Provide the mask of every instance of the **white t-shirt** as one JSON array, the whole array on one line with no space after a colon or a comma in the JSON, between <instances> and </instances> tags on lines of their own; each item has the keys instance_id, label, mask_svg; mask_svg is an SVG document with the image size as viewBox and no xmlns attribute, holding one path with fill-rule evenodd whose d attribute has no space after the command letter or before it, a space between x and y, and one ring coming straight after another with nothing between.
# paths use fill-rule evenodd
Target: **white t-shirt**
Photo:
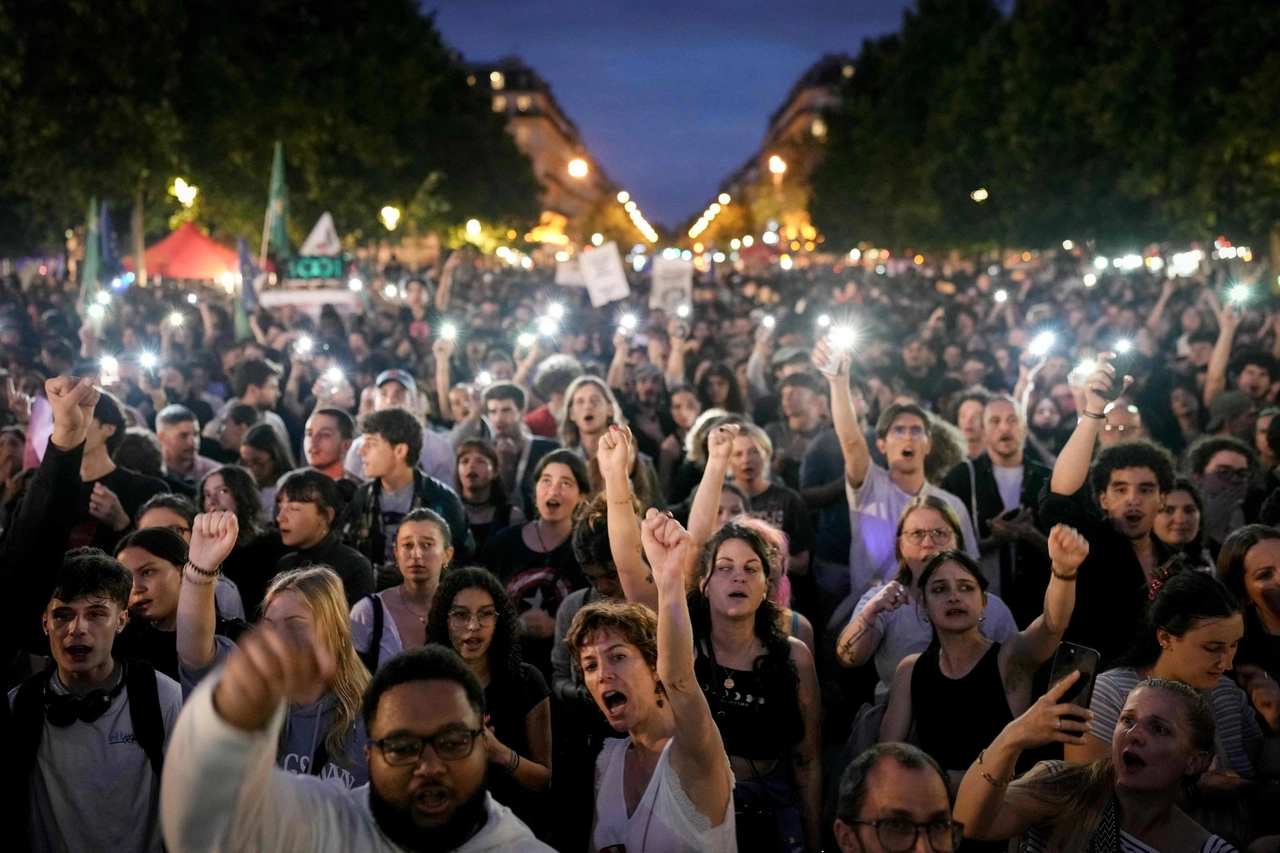
<instances>
[{"instance_id":1,"label":"white t-shirt","mask_svg":"<svg viewBox=\"0 0 1280 853\"><path fill-rule=\"evenodd\" d=\"M161 853L163 849L159 819L158 782L148 757L135 738L127 688L113 699L107 711L93 723L77 720L67 727L57 727L45 720L28 793L30 808L29 836L32 851L66 853L95 850ZM167 748L182 706L182 690L178 683L162 673L155 673ZM55 674L50 685L53 692L64 695L70 693ZM17 687L9 693L11 707L17 696Z\"/></svg>"},{"instance_id":2,"label":"white t-shirt","mask_svg":"<svg viewBox=\"0 0 1280 853\"><path fill-rule=\"evenodd\" d=\"M367 654L370 650L374 625L374 606L383 609L383 629L379 645L378 665L380 666L404 648L395 621L380 592L361 599L352 607L349 616L353 644L358 653Z\"/></svg>"},{"instance_id":3,"label":"white t-shirt","mask_svg":"<svg viewBox=\"0 0 1280 853\"><path fill-rule=\"evenodd\" d=\"M670 765L671 740L665 746L640 801L631 815L627 816L624 792L624 764L632 739L608 739L597 761L596 815L592 833L591 850L622 849L639 853L737 853L734 801L729 796L725 816L718 826L712 828L710 819L700 813L683 789L679 777ZM732 773L725 758L725 771L730 777L732 789Z\"/></svg>"},{"instance_id":4,"label":"white t-shirt","mask_svg":"<svg viewBox=\"0 0 1280 853\"><path fill-rule=\"evenodd\" d=\"M906 493L893 482L887 470L872 463L861 486L855 490L846 480L845 487L850 510L851 540L849 564L851 594L859 597L874 584L892 578L898 568L895 552L897 525L903 509L916 496ZM964 539L964 550L978 560L978 540L971 523L967 507L958 497L926 482L918 494L937 496L952 506L959 518Z\"/></svg>"},{"instance_id":5,"label":"white t-shirt","mask_svg":"<svg viewBox=\"0 0 1280 853\"><path fill-rule=\"evenodd\" d=\"M1023 466L1006 467L993 465L994 477L1005 511L1015 510L1019 507L1024 471Z\"/></svg>"}]
</instances>

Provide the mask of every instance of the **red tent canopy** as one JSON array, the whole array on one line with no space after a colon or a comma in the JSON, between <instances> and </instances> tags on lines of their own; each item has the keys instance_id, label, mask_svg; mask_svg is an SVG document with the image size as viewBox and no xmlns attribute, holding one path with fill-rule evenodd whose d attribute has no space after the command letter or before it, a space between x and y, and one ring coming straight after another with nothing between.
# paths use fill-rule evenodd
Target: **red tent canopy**
<instances>
[{"instance_id":1,"label":"red tent canopy","mask_svg":"<svg viewBox=\"0 0 1280 853\"><path fill-rule=\"evenodd\" d=\"M223 246L206 236L192 222L186 222L175 231L146 249L145 256L148 276L158 275L169 278L204 280L217 280L225 273L237 273L239 266L237 251ZM132 256L124 259L125 268L133 269Z\"/></svg>"}]
</instances>

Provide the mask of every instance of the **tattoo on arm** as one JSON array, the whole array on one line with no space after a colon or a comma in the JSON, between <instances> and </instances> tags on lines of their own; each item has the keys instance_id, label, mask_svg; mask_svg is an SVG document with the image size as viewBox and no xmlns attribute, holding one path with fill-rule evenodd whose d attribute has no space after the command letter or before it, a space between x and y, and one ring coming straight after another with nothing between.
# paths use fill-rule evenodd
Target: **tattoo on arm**
<instances>
[{"instance_id":1,"label":"tattoo on arm","mask_svg":"<svg viewBox=\"0 0 1280 853\"><path fill-rule=\"evenodd\" d=\"M847 659L851 657L855 645L866 632L867 628L865 624L860 623L857 629L852 636L841 645L838 651L838 655L843 659Z\"/></svg>"}]
</instances>

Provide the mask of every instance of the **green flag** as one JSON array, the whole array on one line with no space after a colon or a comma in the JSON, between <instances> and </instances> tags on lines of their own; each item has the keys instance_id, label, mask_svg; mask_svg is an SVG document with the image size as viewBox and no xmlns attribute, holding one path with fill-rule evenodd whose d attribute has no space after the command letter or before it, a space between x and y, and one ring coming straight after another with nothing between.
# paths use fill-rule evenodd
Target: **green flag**
<instances>
[{"instance_id":1,"label":"green flag","mask_svg":"<svg viewBox=\"0 0 1280 853\"><path fill-rule=\"evenodd\" d=\"M83 308L96 289L101 269L98 202L95 195L91 200L87 221L84 259L81 266L81 284L80 301Z\"/></svg>"},{"instance_id":2,"label":"green flag","mask_svg":"<svg viewBox=\"0 0 1280 853\"><path fill-rule=\"evenodd\" d=\"M267 208L264 223L263 239L260 257L260 265L264 264L269 251L279 260L288 258L292 252L286 229L288 214L288 198L282 144L278 139L275 144Z\"/></svg>"}]
</instances>

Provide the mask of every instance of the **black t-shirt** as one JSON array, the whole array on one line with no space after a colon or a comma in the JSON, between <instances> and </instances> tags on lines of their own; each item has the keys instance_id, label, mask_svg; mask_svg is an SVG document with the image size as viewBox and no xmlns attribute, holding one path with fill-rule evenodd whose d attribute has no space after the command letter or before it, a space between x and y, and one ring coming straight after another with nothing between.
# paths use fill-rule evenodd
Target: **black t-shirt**
<instances>
[{"instance_id":1,"label":"black t-shirt","mask_svg":"<svg viewBox=\"0 0 1280 853\"><path fill-rule=\"evenodd\" d=\"M516 525L492 535L478 561L492 572L506 586L519 614L538 606L554 619L561 603L571 593L588 585L573 552L571 538L549 552L539 552L528 547L522 538L523 525ZM522 637L522 648L525 660L535 665L545 676L550 677L550 653L554 638L540 638Z\"/></svg>"},{"instance_id":2,"label":"black t-shirt","mask_svg":"<svg viewBox=\"0 0 1280 853\"><path fill-rule=\"evenodd\" d=\"M763 492L750 498L752 511L750 515L768 522L781 529L789 538L789 554L794 555L812 551L814 543L814 529L803 500L798 493L782 485L772 484Z\"/></svg>"},{"instance_id":3,"label":"black t-shirt","mask_svg":"<svg viewBox=\"0 0 1280 853\"><path fill-rule=\"evenodd\" d=\"M1280 679L1280 636L1268 634L1264 629L1254 607L1246 607L1245 612L1245 633L1235 658L1235 665L1250 664L1259 666L1273 678Z\"/></svg>"},{"instance_id":4,"label":"black t-shirt","mask_svg":"<svg viewBox=\"0 0 1280 853\"><path fill-rule=\"evenodd\" d=\"M521 663L517 678L511 681L492 681L485 689L486 710L495 735L499 741L526 759L530 757L526 723L528 713L551 694L546 680L538 668L528 663ZM528 791L516 784L505 773L489 773L490 790L496 800L512 809L525 823L539 831L545 824L546 818L539 807L546 804L545 797Z\"/></svg>"},{"instance_id":5,"label":"black t-shirt","mask_svg":"<svg viewBox=\"0 0 1280 853\"><path fill-rule=\"evenodd\" d=\"M155 628L151 623L139 618L131 618L125 628L118 636L113 647L113 655L119 659L130 658L144 661L160 672L180 682L179 661L176 649L176 631L166 631ZM235 642L248 627L246 623L238 619L228 620L218 616L215 625L215 634L226 636Z\"/></svg>"},{"instance_id":6,"label":"black t-shirt","mask_svg":"<svg viewBox=\"0 0 1280 853\"><path fill-rule=\"evenodd\" d=\"M68 547L93 546L112 554L116 542L124 535L124 531L114 531L109 524L100 522L89 513L89 501L95 484L100 483L115 493L124 511L131 520L135 518L139 507L152 496L170 491L164 481L117 467L110 473L94 481L82 482L77 498L78 502L74 509L76 521L68 542Z\"/></svg>"},{"instance_id":7,"label":"black t-shirt","mask_svg":"<svg viewBox=\"0 0 1280 853\"><path fill-rule=\"evenodd\" d=\"M329 566L342 581L349 609L357 602L375 591L375 577L373 568L369 560L353 548L340 542L336 535L331 535L312 548L296 550L281 557L276 565L276 574L313 565Z\"/></svg>"},{"instance_id":8,"label":"black t-shirt","mask_svg":"<svg viewBox=\"0 0 1280 853\"><path fill-rule=\"evenodd\" d=\"M271 530L260 535L245 545L237 544L223 564L223 573L236 584L240 592L246 615L250 621L257 621L258 614L265 592L277 571L277 563L286 551L278 530Z\"/></svg>"}]
</instances>

